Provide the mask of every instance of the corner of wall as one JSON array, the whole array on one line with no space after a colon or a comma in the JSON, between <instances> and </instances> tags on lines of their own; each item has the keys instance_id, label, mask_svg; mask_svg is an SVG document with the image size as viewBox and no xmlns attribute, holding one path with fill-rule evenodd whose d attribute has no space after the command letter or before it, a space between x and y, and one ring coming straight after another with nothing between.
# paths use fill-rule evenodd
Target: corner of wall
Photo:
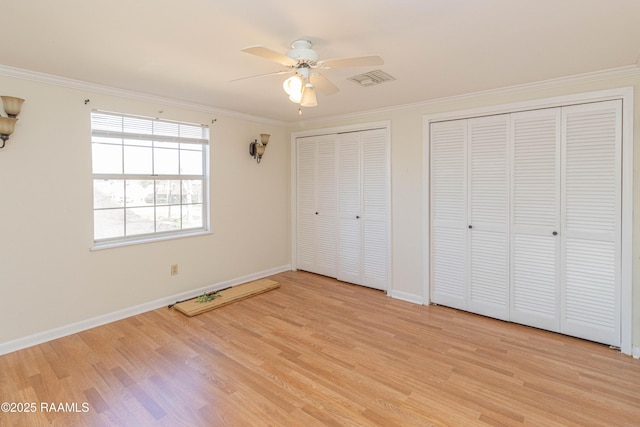
<instances>
[{"instance_id":1,"label":"corner of wall","mask_svg":"<svg viewBox=\"0 0 640 427\"><path fill-rule=\"evenodd\" d=\"M387 294L392 298L412 303L421 305L425 305L426 303L425 299L420 295L413 294L401 291L392 290Z\"/></svg>"}]
</instances>

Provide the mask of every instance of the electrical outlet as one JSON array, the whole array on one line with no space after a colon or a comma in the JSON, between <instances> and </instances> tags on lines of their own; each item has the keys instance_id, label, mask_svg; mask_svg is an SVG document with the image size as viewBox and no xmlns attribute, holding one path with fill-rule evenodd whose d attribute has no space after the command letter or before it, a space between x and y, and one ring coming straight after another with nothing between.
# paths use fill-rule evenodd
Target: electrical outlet
<instances>
[{"instance_id":1,"label":"electrical outlet","mask_svg":"<svg viewBox=\"0 0 640 427\"><path fill-rule=\"evenodd\" d=\"M170 274L173 275L177 275L178 273L178 264L173 264L171 265Z\"/></svg>"}]
</instances>

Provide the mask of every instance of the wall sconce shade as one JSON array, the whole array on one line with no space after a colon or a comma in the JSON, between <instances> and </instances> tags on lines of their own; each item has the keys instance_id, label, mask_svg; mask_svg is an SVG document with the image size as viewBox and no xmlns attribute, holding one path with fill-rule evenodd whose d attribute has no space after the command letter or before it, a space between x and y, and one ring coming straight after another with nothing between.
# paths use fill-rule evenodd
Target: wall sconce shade
<instances>
[{"instance_id":1,"label":"wall sconce shade","mask_svg":"<svg viewBox=\"0 0 640 427\"><path fill-rule=\"evenodd\" d=\"M4 117L0 117L0 134L9 134L13 133L15 124L17 120L17 118Z\"/></svg>"},{"instance_id":2,"label":"wall sconce shade","mask_svg":"<svg viewBox=\"0 0 640 427\"><path fill-rule=\"evenodd\" d=\"M6 142L9 138L9 136L13 133L15 124L18 118L6 117L0 117L0 139L2 140L2 144L0 148L4 148Z\"/></svg>"},{"instance_id":3,"label":"wall sconce shade","mask_svg":"<svg viewBox=\"0 0 640 427\"><path fill-rule=\"evenodd\" d=\"M9 117L14 118L18 116L21 110L22 103L24 102L24 99L8 96L1 96L3 103L4 107L4 111L6 112Z\"/></svg>"},{"instance_id":4,"label":"wall sconce shade","mask_svg":"<svg viewBox=\"0 0 640 427\"><path fill-rule=\"evenodd\" d=\"M2 100L4 109L8 116L9 117L4 117L0 116L0 138L2 141L0 148L4 148L5 144L11 134L13 133L18 114L20 113L21 107L24 99L8 96L0 96Z\"/></svg>"},{"instance_id":5,"label":"wall sconce shade","mask_svg":"<svg viewBox=\"0 0 640 427\"><path fill-rule=\"evenodd\" d=\"M250 155L259 163L261 162L261 159L265 152L267 145L269 141L270 134L260 134L260 143L257 139L250 143L249 150Z\"/></svg>"}]
</instances>

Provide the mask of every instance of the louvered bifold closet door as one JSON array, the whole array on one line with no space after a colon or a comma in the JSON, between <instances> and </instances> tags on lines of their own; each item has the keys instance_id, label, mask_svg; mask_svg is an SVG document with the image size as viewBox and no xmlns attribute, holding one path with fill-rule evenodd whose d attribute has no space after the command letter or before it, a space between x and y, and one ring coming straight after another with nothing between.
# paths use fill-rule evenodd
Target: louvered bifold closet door
<instances>
[{"instance_id":1,"label":"louvered bifold closet door","mask_svg":"<svg viewBox=\"0 0 640 427\"><path fill-rule=\"evenodd\" d=\"M389 155L387 151L386 134L386 129L375 129L362 132L362 198L361 217L363 237L362 266L362 284L371 287L383 290L387 288L390 267L388 254L389 246L388 213L389 209L388 166Z\"/></svg>"},{"instance_id":2,"label":"louvered bifold closet door","mask_svg":"<svg viewBox=\"0 0 640 427\"><path fill-rule=\"evenodd\" d=\"M315 175L316 165L316 139L312 137L297 138L297 163L296 168L297 178L297 215L296 246L297 268L306 271L315 271L317 252L315 236L316 188L316 179Z\"/></svg>"},{"instance_id":3,"label":"louvered bifold closet door","mask_svg":"<svg viewBox=\"0 0 640 427\"><path fill-rule=\"evenodd\" d=\"M554 331L560 331L560 235L560 164L561 108L554 108L511 114L512 167L511 200L512 205L511 216L511 298L510 321Z\"/></svg>"},{"instance_id":4,"label":"louvered bifold closet door","mask_svg":"<svg viewBox=\"0 0 640 427\"><path fill-rule=\"evenodd\" d=\"M370 130L342 133L338 135L337 157L338 183L338 267L337 278L341 280L383 290L388 288L390 264L389 249L389 175L388 171L389 149L386 129L374 129Z\"/></svg>"},{"instance_id":5,"label":"louvered bifold closet door","mask_svg":"<svg viewBox=\"0 0 640 427\"><path fill-rule=\"evenodd\" d=\"M337 279L356 284L362 284L362 246L361 211L362 197L361 160L362 136L361 132L339 134L338 153L338 186L339 190L338 199L338 262Z\"/></svg>"},{"instance_id":6,"label":"louvered bifold closet door","mask_svg":"<svg viewBox=\"0 0 640 427\"><path fill-rule=\"evenodd\" d=\"M469 238L469 269L467 293L468 307L470 311L492 317L508 320L509 298L509 243L509 136L509 115L488 116L468 120L469 169L468 190L468 202L470 215L468 228Z\"/></svg>"},{"instance_id":7,"label":"louvered bifold closet door","mask_svg":"<svg viewBox=\"0 0 640 427\"><path fill-rule=\"evenodd\" d=\"M336 273L336 255L337 247L336 243L337 223L336 170L336 135L331 135L297 138L297 268L303 270L334 277Z\"/></svg>"},{"instance_id":8,"label":"louvered bifold closet door","mask_svg":"<svg viewBox=\"0 0 640 427\"><path fill-rule=\"evenodd\" d=\"M564 333L616 346L620 345L620 278L621 242L621 100L564 107L562 116L563 148L563 175L562 230L563 260L561 328Z\"/></svg>"},{"instance_id":9,"label":"louvered bifold closet door","mask_svg":"<svg viewBox=\"0 0 640 427\"><path fill-rule=\"evenodd\" d=\"M467 309L466 295L467 247L467 163L466 156L467 120L451 121L430 124L430 203L431 209L430 250L431 258L430 265L431 301L435 303L461 309Z\"/></svg>"},{"instance_id":10,"label":"louvered bifold closet door","mask_svg":"<svg viewBox=\"0 0 640 427\"><path fill-rule=\"evenodd\" d=\"M337 190L336 167L336 135L327 135L318 137L316 155L317 159L316 174L317 183L316 196L316 225L317 267L316 272L325 276L335 277L337 270Z\"/></svg>"}]
</instances>

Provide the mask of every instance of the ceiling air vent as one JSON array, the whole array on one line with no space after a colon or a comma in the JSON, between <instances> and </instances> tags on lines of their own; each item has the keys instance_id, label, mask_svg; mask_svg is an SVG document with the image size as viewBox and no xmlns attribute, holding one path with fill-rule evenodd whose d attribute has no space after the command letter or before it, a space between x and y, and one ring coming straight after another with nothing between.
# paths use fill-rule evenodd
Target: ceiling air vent
<instances>
[{"instance_id":1,"label":"ceiling air vent","mask_svg":"<svg viewBox=\"0 0 640 427\"><path fill-rule=\"evenodd\" d=\"M376 70L369 72L365 73L348 78L350 80L355 82L362 86L366 87L376 85L385 82L389 81L396 80L395 78L381 70Z\"/></svg>"}]
</instances>

